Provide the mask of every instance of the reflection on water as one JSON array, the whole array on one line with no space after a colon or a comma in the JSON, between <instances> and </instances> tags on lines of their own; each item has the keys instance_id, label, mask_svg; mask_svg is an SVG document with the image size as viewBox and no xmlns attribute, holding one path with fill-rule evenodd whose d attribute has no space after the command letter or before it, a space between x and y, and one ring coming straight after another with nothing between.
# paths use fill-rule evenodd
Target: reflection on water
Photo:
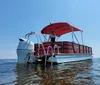
<instances>
[{"instance_id":1,"label":"reflection on water","mask_svg":"<svg viewBox=\"0 0 100 85\"><path fill-rule=\"evenodd\" d=\"M16 85L94 85L94 83L92 79L92 74L90 72L92 69L92 60L88 60L86 61L74 62L66 63L62 64L54 65L51 67L49 64L46 68L44 65L37 64L39 65L34 64L24 65L17 65L15 69L16 79Z\"/></svg>"}]
</instances>

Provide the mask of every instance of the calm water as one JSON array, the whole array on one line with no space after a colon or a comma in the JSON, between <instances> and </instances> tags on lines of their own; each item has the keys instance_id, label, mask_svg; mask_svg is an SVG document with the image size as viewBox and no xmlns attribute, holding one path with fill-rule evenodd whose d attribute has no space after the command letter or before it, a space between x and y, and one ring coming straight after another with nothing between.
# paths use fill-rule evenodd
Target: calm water
<instances>
[{"instance_id":1,"label":"calm water","mask_svg":"<svg viewBox=\"0 0 100 85\"><path fill-rule=\"evenodd\" d=\"M42 65L28 64L30 65L20 65L16 64L16 60L10 60L12 59L6 60L0 60L0 85L100 85L100 58L96 58L92 60L90 60L77 62L73 62L61 64L52 66L48 65L49 66L45 67Z\"/></svg>"}]
</instances>

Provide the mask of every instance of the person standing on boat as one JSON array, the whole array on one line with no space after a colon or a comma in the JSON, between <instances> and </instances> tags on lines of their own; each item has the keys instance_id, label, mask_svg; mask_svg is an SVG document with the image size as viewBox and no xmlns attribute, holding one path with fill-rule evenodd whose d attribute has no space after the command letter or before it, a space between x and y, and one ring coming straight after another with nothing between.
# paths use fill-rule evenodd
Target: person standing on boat
<instances>
[{"instance_id":1,"label":"person standing on boat","mask_svg":"<svg viewBox=\"0 0 100 85\"><path fill-rule=\"evenodd\" d=\"M49 37L49 42L50 40L53 44L55 41L55 32L52 30Z\"/></svg>"},{"instance_id":2,"label":"person standing on boat","mask_svg":"<svg viewBox=\"0 0 100 85\"><path fill-rule=\"evenodd\" d=\"M54 31L52 30L49 37L49 41L51 41L52 51L52 55L54 52L54 48L55 38L56 36ZM55 57L55 55L52 56Z\"/></svg>"},{"instance_id":3,"label":"person standing on boat","mask_svg":"<svg viewBox=\"0 0 100 85\"><path fill-rule=\"evenodd\" d=\"M54 53L54 47L55 39L56 35L55 37L55 32L52 30L49 37L49 41L51 41L51 45L53 50L52 49L52 53Z\"/></svg>"}]
</instances>

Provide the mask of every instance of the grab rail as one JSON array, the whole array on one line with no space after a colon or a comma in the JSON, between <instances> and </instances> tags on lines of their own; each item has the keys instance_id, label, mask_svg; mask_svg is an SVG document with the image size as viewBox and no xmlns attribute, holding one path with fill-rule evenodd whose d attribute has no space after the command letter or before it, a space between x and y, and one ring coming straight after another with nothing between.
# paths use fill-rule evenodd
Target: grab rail
<instances>
[{"instance_id":1,"label":"grab rail","mask_svg":"<svg viewBox=\"0 0 100 85\"><path fill-rule=\"evenodd\" d=\"M51 47L53 53L53 49L52 46L48 46L47 51L47 55L49 54L49 50Z\"/></svg>"},{"instance_id":2,"label":"grab rail","mask_svg":"<svg viewBox=\"0 0 100 85\"><path fill-rule=\"evenodd\" d=\"M54 45L54 53L56 53L55 51L56 47L58 51L58 54L60 54L59 51L60 46L56 45Z\"/></svg>"}]
</instances>

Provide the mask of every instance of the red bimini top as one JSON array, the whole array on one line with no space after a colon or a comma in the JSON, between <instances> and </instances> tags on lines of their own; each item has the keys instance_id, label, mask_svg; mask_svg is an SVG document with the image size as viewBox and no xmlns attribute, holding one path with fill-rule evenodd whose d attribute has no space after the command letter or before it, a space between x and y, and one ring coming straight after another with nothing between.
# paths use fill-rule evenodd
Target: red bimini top
<instances>
[{"instance_id":1,"label":"red bimini top","mask_svg":"<svg viewBox=\"0 0 100 85\"><path fill-rule=\"evenodd\" d=\"M53 23L43 28L41 31L42 34L50 34L52 30L53 31L54 31L57 37L58 36L59 37L64 34L74 31L83 31L65 22L56 22L58 23Z\"/></svg>"}]
</instances>

